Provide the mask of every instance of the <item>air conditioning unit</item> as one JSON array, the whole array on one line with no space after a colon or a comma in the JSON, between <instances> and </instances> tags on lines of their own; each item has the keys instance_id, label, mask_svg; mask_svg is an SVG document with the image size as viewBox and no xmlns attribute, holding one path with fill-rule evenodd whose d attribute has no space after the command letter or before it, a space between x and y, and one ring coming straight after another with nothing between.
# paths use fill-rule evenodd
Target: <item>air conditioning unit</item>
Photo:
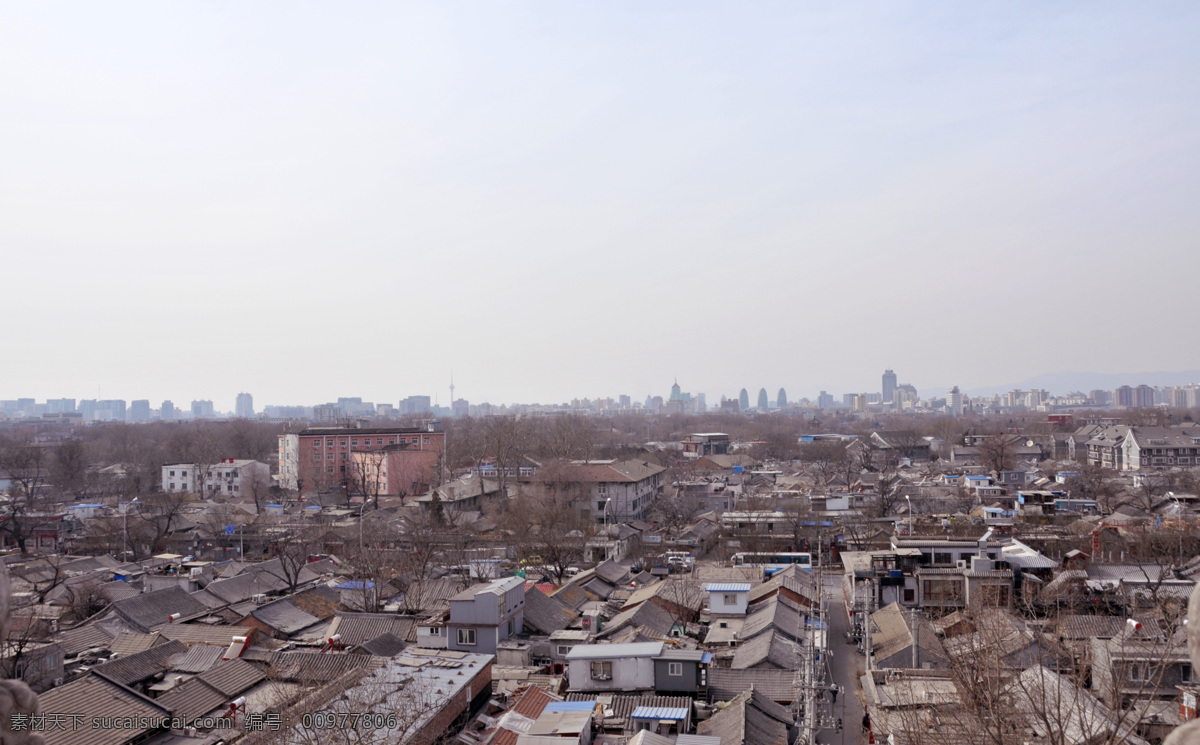
<instances>
[{"instance_id":1,"label":"air conditioning unit","mask_svg":"<svg viewBox=\"0 0 1200 745\"><path fill-rule=\"evenodd\" d=\"M63 685L64 681L64 677L58 677L53 680L53 686L59 686Z\"/></svg>"},{"instance_id":2,"label":"air conditioning unit","mask_svg":"<svg viewBox=\"0 0 1200 745\"><path fill-rule=\"evenodd\" d=\"M961 570L965 570L969 568L968 560L964 559L957 560L957 568Z\"/></svg>"},{"instance_id":3,"label":"air conditioning unit","mask_svg":"<svg viewBox=\"0 0 1200 745\"><path fill-rule=\"evenodd\" d=\"M264 594L256 594L252 596L253 602L257 605L261 605L267 603L267 596Z\"/></svg>"}]
</instances>

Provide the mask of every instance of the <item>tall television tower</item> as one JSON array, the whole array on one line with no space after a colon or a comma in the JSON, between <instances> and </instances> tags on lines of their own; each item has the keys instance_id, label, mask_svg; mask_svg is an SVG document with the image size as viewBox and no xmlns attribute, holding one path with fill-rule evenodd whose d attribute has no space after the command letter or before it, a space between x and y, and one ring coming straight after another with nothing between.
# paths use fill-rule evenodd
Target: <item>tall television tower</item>
<instances>
[{"instance_id":1,"label":"tall television tower","mask_svg":"<svg viewBox=\"0 0 1200 745\"><path fill-rule=\"evenodd\" d=\"M453 372L451 376L450 387L449 385L450 391L450 401L449 401L451 408L453 408L454 402L454 388L455 388L453 380Z\"/></svg>"}]
</instances>

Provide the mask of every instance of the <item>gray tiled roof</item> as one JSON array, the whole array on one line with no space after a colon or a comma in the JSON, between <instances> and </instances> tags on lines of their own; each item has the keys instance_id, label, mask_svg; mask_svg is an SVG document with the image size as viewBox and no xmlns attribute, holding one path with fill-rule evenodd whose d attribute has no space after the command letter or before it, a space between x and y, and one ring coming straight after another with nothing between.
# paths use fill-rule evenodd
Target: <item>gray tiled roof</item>
<instances>
[{"instance_id":1,"label":"gray tiled roof","mask_svg":"<svg viewBox=\"0 0 1200 745\"><path fill-rule=\"evenodd\" d=\"M88 625L74 628L61 632L57 640L62 643L63 655L70 656L91 648L102 647L108 647L114 638L101 628L93 625Z\"/></svg>"},{"instance_id":2,"label":"gray tiled roof","mask_svg":"<svg viewBox=\"0 0 1200 745\"><path fill-rule=\"evenodd\" d=\"M127 685L150 678L171 668L173 658L181 657L187 651L187 647L178 641L170 641L133 654L110 661L96 667L95 670L106 677L123 685Z\"/></svg>"},{"instance_id":3,"label":"gray tiled roof","mask_svg":"<svg viewBox=\"0 0 1200 745\"><path fill-rule=\"evenodd\" d=\"M148 632L168 623L170 614L178 613L185 617L205 612L208 608L193 597L183 588L178 586L142 594L115 601L112 608L139 631Z\"/></svg>"},{"instance_id":4,"label":"gray tiled roof","mask_svg":"<svg viewBox=\"0 0 1200 745\"><path fill-rule=\"evenodd\" d=\"M173 665L174 670L187 673L201 673L206 671L219 661L224 653L225 649L217 646L203 645L195 645L190 648L184 656Z\"/></svg>"},{"instance_id":5,"label":"gray tiled roof","mask_svg":"<svg viewBox=\"0 0 1200 745\"><path fill-rule=\"evenodd\" d=\"M755 668L772 668L794 670L799 667L800 659L796 643L776 630L772 629L764 633L760 634L738 646L735 651L731 666L736 669Z\"/></svg>"},{"instance_id":6,"label":"gray tiled roof","mask_svg":"<svg viewBox=\"0 0 1200 745\"><path fill-rule=\"evenodd\" d=\"M272 656L269 667L273 678L284 681L299 682L328 682L353 669L372 669L385 663L385 659L371 655L355 654L344 654L334 655L315 652L279 652Z\"/></svg>"},{"instance_id":7,"label":"gray tiled roof","mask_svg":"<svg viewBox=\"0 0 1200 745\"><path fill-rule=\"evenodd\" d=\"M789 728L792 718L787 710L756 689L742 694L728 707L715 713L711 718L697 724L697 734L721 737L722 745L789 745Z\"/></svg>"},{"instance_id":8,"label":"gray tiled roof","mask_svg":"<svg viewBox=\"0 0 1200 745\"><path fill-rule=\"evenodd\" d=\"M547 596L537 586L532 586L525 591L525 604L523 614L524 624L540 633L549 635L555 631L565 629L573 619L573 614L569 613L566 606L558 600Z\"/></svg>"},{"instance_id":9,"label":"gray tiled roof","mask_svg":"<svg viewBox=\"0 0 1200 745\"><path fill-rule=\"evenodd\" d=\"M713 701L729 701L752 687L774 701L789 703L793 702L796 694L794 685L795 673L790 670L757 668L753 669L738 669L709 667L709 691Z\"/></svg>"},{"instance_id":10,"label":"gray tiled roof","mask_svg":"<svg viewBox=\"0 0 1200 745\"><path fill-rule=\"evenodd\" d=\"M171 623L159 628L158 632L163 638L178 640L188 645L203 644L218 646L224 648L230 644L233 636L249 636L254 629L247 626L212 625L197 623Z\"/></svg>"},{"instance_id":11,"label":"gray tiled roof","mask_svg":"<svg viewBox=\"0 0 1200 745\"><path fill-rule=\"evenodd\" d=\"M159 704L171 709L175 716L193 718L209 713L267 677L257 666L240 659L225 661L160 696L157 700Z\"/></svg>"},{"instance_id":12,"label":"gray tiled roof","mask_svg":"<svg viewBox=\"0 0 1200 745\"><path fill-rule=\"evenodd\" d=\"M373 639L363 642L355 647L355 651L362 651L378 657L393 657L404 649L406 645L404 641L391 633L385 633Z\"/></svg>"},{"instance_id":13,"label":"gray tiled roof","mask_svg":"<svg viewBox=\"0 0 1200 745\"><path fill-rule=\"evenodd\" d=\"M343 645L347 647L358 645L385 634L391 634L406 642L415 642L416 622L413 618L389 613L369 613L337 612L329 629L329 635L340 634Z\"/></svg>"},{"instance_id":14,"label":"gray tiled roof","mask_svg":"<svg viewBox=\"0 0 1200 745\"><path fill-rule=\"evenodd\" d=\"M295 633L320 622L318 618L297 607L291 600L285 598L280 600L257 607L250 615L270 627L288 635Z\"/></svg>"},{"instance_id":15,"label":"gray tiled roof","mask_svg":"<svg viewBox=\"0 0 1200 745\"><path fill-rule=\"evenodd\" d=\"M161 718L169 714L169 709L156 702L102 676L90 674L39 695L42 712L66 712L82 715L83 725L77 728L68 727L47 734L46 741L52 745L120 745L160 730L91 727L92 717L143 718Z\"/></svg>"}]
</instances>

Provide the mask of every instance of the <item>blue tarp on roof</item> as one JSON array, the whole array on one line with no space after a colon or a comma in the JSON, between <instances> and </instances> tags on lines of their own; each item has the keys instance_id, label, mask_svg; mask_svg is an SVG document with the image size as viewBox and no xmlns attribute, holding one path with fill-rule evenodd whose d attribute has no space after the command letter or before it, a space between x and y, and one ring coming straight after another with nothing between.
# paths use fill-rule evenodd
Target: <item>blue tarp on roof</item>
<instances>
[{"instance_id":1,"label":"blue tarp on roof","mask_svg":"<svg viewBox=\"0 0 1200 745\"><path fill-rule=\"evenodd\" d=\"M551 712L588 712L594 710L596 706L596 701L552 701L546 705L544 711Z\"/></svg>"}]
</instances>

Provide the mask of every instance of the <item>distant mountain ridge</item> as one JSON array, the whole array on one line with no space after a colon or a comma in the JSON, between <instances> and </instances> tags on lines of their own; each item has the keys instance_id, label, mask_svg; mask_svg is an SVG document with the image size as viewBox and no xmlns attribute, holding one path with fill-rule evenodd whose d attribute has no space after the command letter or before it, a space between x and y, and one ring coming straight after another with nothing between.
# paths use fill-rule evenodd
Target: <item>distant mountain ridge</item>
<instances>
[{"instance_id":1,"label":"distant mountain ridge","mask_svg":"<svg viewBox=\"0 0 1200 745\"><path fill-rule=\"evenodd\" d=\"M1177 386L1200 382L1200 370L1175 372L1160 371L1136 373L1102 373L1067 371L1043 374L1014 383L986 386L968 389L963 392L969 396L984 396L1008 392L1014 389L1044 389L1055 395L1064 395L1073 391L1088 392L1095 389L1112 390L1123 385ZM950 386L940 388L922 389L921 397L944 397Z\"/></svg>"}]
</instances>

